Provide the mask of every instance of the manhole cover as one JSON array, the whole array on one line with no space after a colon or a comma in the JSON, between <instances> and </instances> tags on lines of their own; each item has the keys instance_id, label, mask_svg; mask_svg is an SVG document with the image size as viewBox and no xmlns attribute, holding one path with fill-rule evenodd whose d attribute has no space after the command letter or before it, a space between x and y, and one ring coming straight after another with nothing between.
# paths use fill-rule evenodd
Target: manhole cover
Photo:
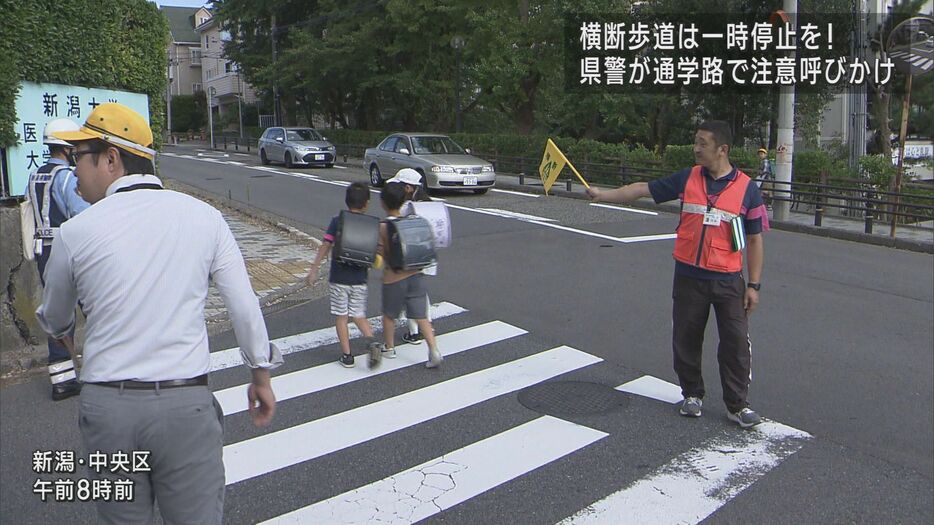
<instances>
[{"instance_id":1,"label":"manhole cover","mask_svg":"<svg viewBox=\"0 0 934 525\"><path fill-rule=\"evenodd\" d=\"M519 402L525 407L538 412L553 415L587 415L604 413L624 407L629 403L626 395L606 385L591 382L571 381L558 381L535 385L521 390L518 395Z\"/></svg>"}]
</instances>

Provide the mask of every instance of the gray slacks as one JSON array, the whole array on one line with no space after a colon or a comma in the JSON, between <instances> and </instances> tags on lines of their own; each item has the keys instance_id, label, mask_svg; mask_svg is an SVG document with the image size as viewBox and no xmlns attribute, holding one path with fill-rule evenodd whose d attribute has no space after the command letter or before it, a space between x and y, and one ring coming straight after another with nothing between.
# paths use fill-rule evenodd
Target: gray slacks
<instances>
[{"instance_id":1,"label":"gray slacks","mask_svg":"<svg viewBox=\"0 0 934 525\"><path fill-rule=\"evenodd\" d=\"M133 501L96 500L100 523L127 524L152 523L156 501L165 524L222 524L225 478L222 456L223 439L222 414L213 395L206 386L197 386L143 390L121 389L87 383L82 389L79 406L79 423L86 454L102 453L112 458L116 454L148 456L144 464L135 465L130 461L130 473L123 468L113 472L108 468L88 469L89 477L109 480L129 479L133 486Z\"/></svg>"}]
</instances>

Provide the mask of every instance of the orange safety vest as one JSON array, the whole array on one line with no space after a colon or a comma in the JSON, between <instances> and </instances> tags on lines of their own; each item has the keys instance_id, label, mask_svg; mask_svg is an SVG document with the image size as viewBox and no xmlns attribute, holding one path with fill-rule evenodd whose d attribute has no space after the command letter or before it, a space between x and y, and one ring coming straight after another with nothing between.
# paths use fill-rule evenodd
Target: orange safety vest
<instances>
[{"instance_id":1,"label":"orange safety vest","mask_svg":"<svg viewBox=\"0 0 934 525\"><path fill-rule=\"evenodd\" d=\"M689 176L684 192L680 222L676 231L677 235L673 256L677 261L712 271L727 273L742 271L742 251L733 251L731 233L730 221L739 215L750 178L744 172L737 170L736 176L720 193L714 207L710 202L701 166L694 166ZM707 216L709 224L704 223Z\"/></svg>"}]
</instances>

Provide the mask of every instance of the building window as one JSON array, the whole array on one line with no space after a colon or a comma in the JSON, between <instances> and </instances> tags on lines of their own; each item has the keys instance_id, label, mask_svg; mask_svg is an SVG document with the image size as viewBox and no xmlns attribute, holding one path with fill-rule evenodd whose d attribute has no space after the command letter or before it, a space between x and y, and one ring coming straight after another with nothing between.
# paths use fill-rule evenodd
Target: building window
<instances>
[{"instance_id":1,"label":"building window","mask_svg":"<svg viewBox=\"0 0 934 525\"><path fill-rule=\"evenodd\" d=\"M204 40L204 47L205 49L209 49L209 39L207 35L205 35Z\"/></svg>"},{"instance_id":2,"label":"building window","mask_svg":"<svg viewBox=\"0 0 934 525\"><path fill-rule=\"evenodd\" d=\"M200 83L192 83L192 90L195 94L202 91L202 84Z\"/></svg>"},{"instance_id":3,"label":"building window","mask_svg":"<svg viewBox=\"0 0 934 525\"><path fill-rule=\"evenodd\" d=\"M202 53L201 49L192 48L190 49L191 57L191 65L200 65L201 63Z\"/></svg>"},{"instance_id":4,"label":"building window","mask_svg":"<svg viewBox=\"0 0 934 525\"><path fill-rule=\"evenodd\" d=\"M236 63L231 62L227 61L229 62L225 62L225 73L230 73L235 72L239 69L238 68Z\"/></svg>"}]
</instances>

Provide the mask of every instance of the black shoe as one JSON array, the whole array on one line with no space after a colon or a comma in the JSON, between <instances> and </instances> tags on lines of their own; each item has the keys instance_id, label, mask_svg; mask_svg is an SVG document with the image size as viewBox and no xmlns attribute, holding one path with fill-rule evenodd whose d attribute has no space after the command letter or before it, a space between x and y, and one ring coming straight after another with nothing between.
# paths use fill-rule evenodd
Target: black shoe
<instances>
[{"instance_id":1,"label":"black shoe","mask_svg":"<svg viewBox=\"0 0 934 525\"><path fill-rule=\"evenodd\" d=\"M355 360L353 354L347 354L341 353L341 357L340 357L339 361L341 365L347 368L352 368L355 364Z\"/></svg>"},{"instance_id":2,"label":"black shoe","mask_svg":"<svg viewBox=\"0 0 934 525\"><path fill-rule=\"evenodd\" d=\"M407 332L402 336L402 340L406 343L415 344L424 339L424 337L421 333L417 333L413 334L409 332Z\"/></svg>"},{"instance_id":3,"label":"black shoe","mask_svg":"<svg viewBox=\"0 0 934 525\"><path fill-rule=\"evenodd\" d=\"M81 387L81 383L74 379L64 382L52 385L52 399L55 401L59 401L80 394Z\"/></svg>"}]
</instances>

